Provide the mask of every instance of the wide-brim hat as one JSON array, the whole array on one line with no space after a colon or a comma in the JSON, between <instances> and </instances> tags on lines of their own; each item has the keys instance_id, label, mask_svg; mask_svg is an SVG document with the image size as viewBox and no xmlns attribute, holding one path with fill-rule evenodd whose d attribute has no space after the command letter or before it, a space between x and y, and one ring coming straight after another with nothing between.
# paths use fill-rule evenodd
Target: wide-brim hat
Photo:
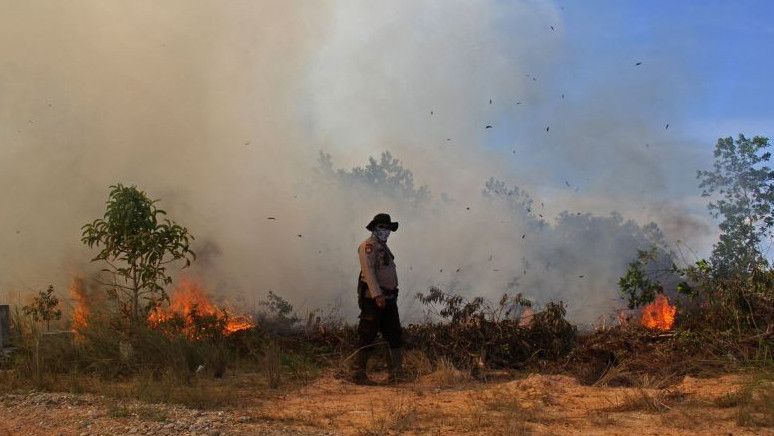
<instances>
[{"instance_id":1,"label":"wide-brim hat","mask_svg":"<svg viewBox=\"0 0 774 436\"><path fill-rule=\"evenodd\" d=\"M389 214L384 213L380 213L376 215L366 227L367 230L372 231L379 225L382 225L392 231L397 231L399 224L398 222L392 222Z\"/></svg>"}]
</instances>

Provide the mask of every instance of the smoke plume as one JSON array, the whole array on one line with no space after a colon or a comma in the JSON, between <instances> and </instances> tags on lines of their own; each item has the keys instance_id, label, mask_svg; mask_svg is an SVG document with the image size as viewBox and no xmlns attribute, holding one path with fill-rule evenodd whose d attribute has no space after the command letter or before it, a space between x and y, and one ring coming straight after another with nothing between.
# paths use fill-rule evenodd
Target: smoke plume
<instances>
[{"instance_id":1,"label":"smoke plume","mask_svg":"<svg viewBox=\"0 0 774 436\"><path fill-rule=\"evenodd\" d=\"M270 290L287 297L302 311L339 303L348 315L355 311L356 245L367 236L364 226L373 215L384 210L402 223L389 242L397 256L403 308L409 318L421 314L412 294L433 285L469 295L498 296L507 291L523 293L537 302L564 300L574 321L589 322L619 306L615 282L639 247L677 237L704 249L713 234L694 190L693 169L705 163L687 151L692 145L666 135L662 121L675 113L668 96L675 92L674 68L690 76L690 67L672 63L670 75L657 70L671 59L654 58L650 74L613 69L575 89L563 89L564 78L583 67L556 5L544 2L452 1L342 2L148 1L131 2L3 2L0 18L0 199L0 299L16 300L16 292L42 289L50 282L63 291L72 275L96 268L88 262L93 253L80 244L80 226L102 214L109 184L135 184L157 199L170 216L196 234L200 260L190 271L219 294L254 302ZM384 171L411 170L390 184L371 177Z\"/></svg>"}]
</instances>

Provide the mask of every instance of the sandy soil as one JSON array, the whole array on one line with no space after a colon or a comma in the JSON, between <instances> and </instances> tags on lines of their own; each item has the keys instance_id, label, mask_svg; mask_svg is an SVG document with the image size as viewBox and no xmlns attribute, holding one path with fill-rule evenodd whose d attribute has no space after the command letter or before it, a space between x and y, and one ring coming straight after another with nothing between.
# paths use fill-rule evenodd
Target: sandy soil
<instances>
[{"instance_id":1,"label":"sandy soil","mask_svg":"<svg viewBox=\"0 0 774 436\"><path fill-rule=\"evenodd\" d=\"M414 382L393 386L358 386L328 375L300 389L267 398L256 397L239 410L197 411L169 405L150 405L85 394L80 395L32 392L0 395L0 435L189 434L206 435L249 434L589 434L597 435L774 434L774 428L740 427L736 424L736 407L718 407L716 400L737 391L744 379L743 375L729 375L708 379L686 378L679 384L666 389L613 388L582 386L570 377L533 374L517 380L483 383L428 376Z\"/></svg>"},{"instance_id":2,"label":"sandy soil","mask_svg":"<svg viewBox=\"0 0 774 436\"><path fill-rule=\"evenodd\" d=\"M499 383L475 384L445 389L433 386L434 382L425 380L397 387L363 387L332 379L322 379L291 396L267 406L260 417L317 424L341 434L404 432L423 434L563 434L572 433L609 435L620 434L764 434L768 430L739 428L735 422L735 409L714 407L717 398L736 392L741 382L741 376L730 375L712 379L687 378L681 383L668 389L611 388L582 386L568 376L531 375L523 379Z\"/></svg>"}]
</instances>

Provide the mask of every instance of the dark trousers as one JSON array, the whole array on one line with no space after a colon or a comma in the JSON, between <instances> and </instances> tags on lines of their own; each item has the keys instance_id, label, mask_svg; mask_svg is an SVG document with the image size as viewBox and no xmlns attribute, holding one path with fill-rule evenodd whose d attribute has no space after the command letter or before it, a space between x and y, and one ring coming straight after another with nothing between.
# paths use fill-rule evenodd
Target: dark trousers
<instances>
[{"instance_id":1,"label":"dark trousers","mask_svg":"<svg viewBox=\"0 0 774 436\"><path fill-rule=\"evenodd\" d=\"M379 332L386 341L391 349L401 348L402 343L401 337L402 333L397 304L397 298L386 300L385 308L380 308L376 305L375 300L370 298L360 297L358 300L358 304L361 311L358 329L359 339L358 347L361 348L372 344Z\"/></svg>"}]
</instances>

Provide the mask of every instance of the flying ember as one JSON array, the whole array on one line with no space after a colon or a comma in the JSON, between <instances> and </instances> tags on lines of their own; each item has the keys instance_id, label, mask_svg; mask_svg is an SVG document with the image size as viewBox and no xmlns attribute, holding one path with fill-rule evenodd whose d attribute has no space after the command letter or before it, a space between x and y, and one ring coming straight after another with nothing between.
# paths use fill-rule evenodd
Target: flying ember
<instances>
[{"instance_id":1,"label":"flying ember","mask_svg":"<svg viewBox=\"0 0 774 436\"><path fill-rule=\"evenodd\" d=\"M644 307L641 321L642 325L649 329L667 331L673 327L677 310L675 306L671 305L666 295L660 293L653 302Z\"/></svg>"}]
</instances>

